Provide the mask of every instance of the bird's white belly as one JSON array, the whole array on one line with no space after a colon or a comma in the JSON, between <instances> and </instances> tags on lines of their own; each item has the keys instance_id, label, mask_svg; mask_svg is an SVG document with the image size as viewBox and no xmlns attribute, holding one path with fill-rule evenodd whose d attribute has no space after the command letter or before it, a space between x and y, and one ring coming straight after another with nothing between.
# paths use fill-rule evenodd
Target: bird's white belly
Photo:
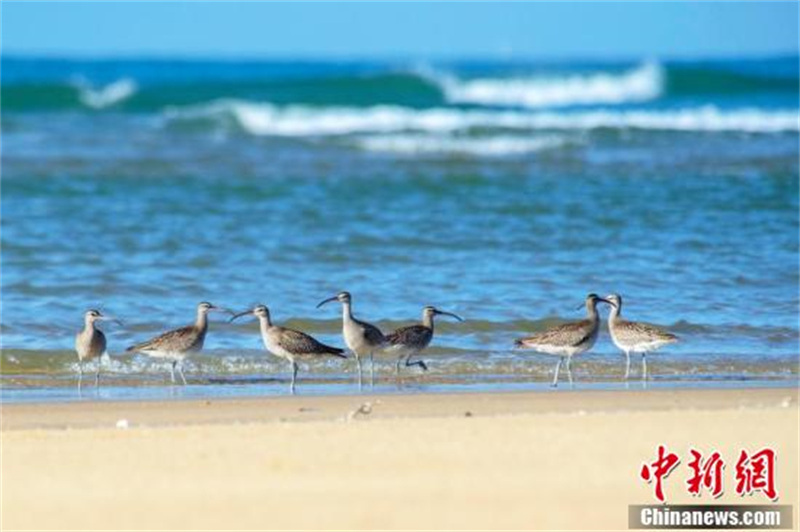
<instances>
[{"instance_id":1,"label":"bird's white belly","mask_svg":"<svg viewBox=\"0 0 800 532\"><path fill-rule=\"evenodd\" d=\"M558 356L567 356L569 357L581 354L591 349L596 342L598 335L598 328L591 334L586 341L578 345L543 344L531 346L534 350L540 353Z\"/></svg>"},{"instance_id":2,"label":"bird's white belly","mask_svg":"<svg viewBox=\"0 0 800 532\"><path fill-rule=\"evenodd\" d=\"M296 356L282 347L276 342L272 341L268 336L264 336L262 339L266 350L272 354L272 355L286 360L293 361Z\"/></svg>"},{"instance_id":3,"label":"bird's white belly","mask_svg":"<svg viewBox=\"0 0 800 532\"><path fill-rule=\"evenodd\" d=\"M343 328L343 337L348 348L354 353L360 356L369 354L373 349L368 343L361 331L352 331L347 328Z\"/></svg>"},{"instance_id":4,"label":"bird's white belly","mask_svg":"<svg viewBox=\"0 0 800 532\"><path fill-rule=\"evenodd\" d=\"M185 359L189 352L164 351L158 350L148 350L146 351L140 351L144 354L153 358L158 358L170 360L181 360Z\"/></svg>"},{"instance_id":5,"label":"bird's white belly","mask_svg":"<svg viewBox=\"0 0 800 532\"><path fill-rule=\"evenodd\" d=\"M620 349L631 353L645 353L653 351L669 343L670 342L659 339L635 341L625 341L618 337L612 330L611 335L613 343Z\"/></svg>"},{"instance_id":6,"label":"bird's white belly","mask_svg":"<svg viewBox=\"0 0 800 532\"><path fill-rule=\"evenodd\" d=\"M543 345L531 346L538 353L556 356L572 356L583 351L573 346L549 345L545 344Z\"/></svg>"}]
</instances>

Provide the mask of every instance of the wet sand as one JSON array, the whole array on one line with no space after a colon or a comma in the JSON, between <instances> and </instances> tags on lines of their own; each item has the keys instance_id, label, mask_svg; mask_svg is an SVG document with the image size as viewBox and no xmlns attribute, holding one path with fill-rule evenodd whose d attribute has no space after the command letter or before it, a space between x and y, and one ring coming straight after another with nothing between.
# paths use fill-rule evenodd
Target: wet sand
<instances>
[{"instance_id":1,"label":"wet sand","mask_svg":"<svg viewBox=\"0 0 800 532\"><path fill-rule=\"evenodd\" d=\"M733 466L742 447L754 451L770 445L777 451L779 503L791 504L798 499L798 390L788 388L735 390L559 391L549 392L261 398L235 400L2 405L2 529L627 529L627 505L654 503L652 487L637 478L642 462L653 459L660 443L683 458L664 486L669 502L712 502L707 495L697 500L685 492L690 448L719 451L727 461L725 494L714 502L768 502L760 495L743 500L734 493Z\"/></svg>"}]
</instances>

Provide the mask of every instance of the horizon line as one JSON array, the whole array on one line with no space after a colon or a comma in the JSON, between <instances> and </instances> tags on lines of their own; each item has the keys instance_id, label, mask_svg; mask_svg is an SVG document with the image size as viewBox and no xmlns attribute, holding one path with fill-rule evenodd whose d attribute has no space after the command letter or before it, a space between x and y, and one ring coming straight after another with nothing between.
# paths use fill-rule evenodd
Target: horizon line
<instances>
[{"instance_id":1,"label":"horizon line","mask_svg":"<svg viewBox=\"0 0 800 532\"><path fill-rule=\"evenodd\" d=\"M297 61L310 62L411 61L495 61L518 62L584 61L591 62L674 61L701 61L797 59L800 64L800 50L765 52L750 52L738 54L727 53L687 54L644 54L640 55L614 54L557 54L539 55L504 53L466 54L450 54L438 53L423 55L403 52L368 55L363 54L287 53L278 52L260 53L225 53L203 52L180 53L164 52L117 52L105 54L83 53L63 53L55 51L8 51L0 50L0 58L21 60L78 61L98 62L107 61L158 61L191 62L207 61L240 62L274 61L283 62Z\"/></svg>"}]
</instances>

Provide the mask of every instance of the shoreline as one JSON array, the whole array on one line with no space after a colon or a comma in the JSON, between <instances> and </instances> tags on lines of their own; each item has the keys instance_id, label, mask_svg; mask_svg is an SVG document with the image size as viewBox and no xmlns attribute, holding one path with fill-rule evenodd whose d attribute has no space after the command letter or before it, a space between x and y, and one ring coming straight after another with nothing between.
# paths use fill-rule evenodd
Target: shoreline
<instances>
[{"instance_id":1,"label":"shoreline","mask_svg":"<svg viewBox=\"0 0 800 532\"><path fill-rule=\"evenodd\" d=\"M63 429L105 427L122 419L145 426L175 426L199 424L254 423L343 420L354 410L366 404L372 405L371 419L392 418L444 417L483 412L489 415L509 415L529 413L627 412L689 408L684 397L691 394L693 402L700 400L704 409L721 409L733 407L764 407L779 397L796 400L800 390L795 385L758 388L678 388L621 390L617 389L587 390L551 389L516 391L435 392L313 395L238 397L179 398L144 400L86 400L61 402L0 403L0 430ZM734 396L735 391L745 392L742 397Z\"/></svg>"},{"instance_id":2,"label":"shoreline","mask_svg":"<svg viewBox=\"0 0 800 532\"><path fill-rule=\"evenodd\" d=\"M91 382L84 386L82 392L78 392L74 384L51 387L33 387L10 385L0 382L0 405L21 405L150 402L251 400L298 397L323 398L344 397L368 399L375 396L427 395L533 393L558 393L631 392L642 391L661 392L673 390L723 390L800 389L800 381L796 377L776 379L721 379L683 380L663 379L649 380L645 388L640 380L624 381L579 381L572 387L563 382L556 390L548 382L524 380L513 382L446 381L416 378L408 378L399 384L384 380L376 384L374 388L366 387L361 391L353 384L346 380L304 382L295 397L286 392L287 383L277 378L257 379L241 382L190 383L186 387L152 383L145 386L130 384L102 384L98 391Z\"/></svg>"},{"instance_id":3,"label":"shoreline","mask_svg":"<svg viewBox=\"0 0 800 532\"><path fill-rule=\"evenodd\" d=\"M688 461L688 449L718 450L728 461L726 492L718 499L691 497L685 491L685 470L674 473L666 487L670 504L738 504L769 503L762 498L743 499L734 493L733 464L740 449L774 448L778 454L780 504L792 504L798 496L798 388L753 389L516 392L347 396L293 396L235 399L2 405L2 526L8 529L349 529L626 529L629 504L654 504L652 488L638 478L638 470L662 443Z\"/></svg>"}]
</instances>

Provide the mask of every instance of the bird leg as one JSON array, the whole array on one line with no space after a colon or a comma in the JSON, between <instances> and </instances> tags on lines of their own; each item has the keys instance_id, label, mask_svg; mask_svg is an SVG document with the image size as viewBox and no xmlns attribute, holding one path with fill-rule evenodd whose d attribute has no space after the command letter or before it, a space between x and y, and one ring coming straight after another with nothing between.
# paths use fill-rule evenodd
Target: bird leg
<instances>
[{"instance_id":1,"label":"bird leg","mask_svg":"<svg viewBox=\"0 0 800 532\"><path fill-rule=\"evenodd\" d=\"M627 380L629 379L630 371L631 360L630 359L630 353L629 351L625 351L626 361L626 367L624 379Z\"/></svg>"},{"instance_id":2,"label":"bird leg","mask_svg":"<svg viewBox=\"0 0 800 532\"><path fill-rule=\"evenodd\" d=\"M565 357L560 357L554 372L554 378L552 383L552 387L557 387L560 369L563 361Z\"/></svg>"},{"instance_id":3,"label":"bird leg","mask_svg":"<svg viewBox=\"0 0 800 532\"><path fill-rule=\"evenodd\" d=\"M362 363L359 355L354 353L355 355L357 367L358 377L358 384L359 390L361 390L363 385Z\"/></svg>"},{"instance_id":4,"label":"bird leg","mask_svg":"<svg viewBox=\"0 0 800 532\"><path fill-rule=\"evenodd\" d=\"M421 360L417 361L411 362L411 355L409 355L406 359L405 365L408 367L415 366L419 366L423 371L427 371L429 369L428 368L424 361Z\"/></svg>"},{"instance_id":5,"label":"bird leg","mask_svg":"<svg viewBox=\"0 0 800 532\"><path fill-rule=\"evenodd\" d=\"M646 353L642 353L642 378L643 382L647 382L647 368L646 357Z\"/></svg>"},{"instance_id":6,"label":"bird leg","mask_svg":"<svg viewBox=\"0 0 800 532\"><path fill-rule=\"evenodd\" d=\"M400 377L400 372L401 364L403 360L404 356L400 355L397 360L396 365L396 378L399 379Z\"/></svg>"},{"instance_id":7,"label":"bird leg","mask_svg":"<svg viewBox=\"0 0 800 532\"><path fill-rule=\"evenodd\" d=\"M174 385L176 381L175 376L175 369L177 364L177 360L173 360L170 367L171 377L171 381Z\"/></svg>"},{"instance_id":8,"label":"bird leg","mask_svg":"<svg viewBox=\"0 0 800 532\"><path fill-rule=\"evenodd\" d=\"M290 390L292 395L294 395L295 391L296 379L298 371L298 365L296 362L292 361L292 378L290 386Z\"/></svg>"},{"instance_id":9,"label":"bird leg","mask_svg":"<svg viewBox=\"0 0 800 532\"><path fill-rule=\"evenodd\" d=\"M373 352L370 352L369 356L370 360L370 388L374 387L374 371L375 367L374 362L374 356Z\"/></svg>"},{"instance_id":10,"label":"bird leg","mask_svg":"<svg viewBox=\"0 0 800 532\"><path fill-rule=\"evenodd\" d=\"M83 367L82 360L79 359L79 371L78 386L79 392L82 386L83 371Z\"/></svg>"},{"instance_id":11,"label":"bird leg","mask_svg":"<svg viewBox=\"0 0 800 532\"><path fill-rule=\"evenodd\" d=\"M97 360L97 365L95 377L95 387L99 389L99 381L102 363L102 354Z\"/></svg>"},{"instance_id":12,"label":"bird leg","mask_svg":"<svg viewBox=\"0 0 800 532\"><path fill-rule=\"evenodd\" d=\"M188 385L187 384L183 370L183 363L181 362L177 367L178 372L184 386Z\"/></svg>"},{"instance_id":13,"label":"bird leg","mask_svg":"<svg viewBox=\"0 0 800 532\"><path fill-rule=\"evenodd\" d=\"M573 380L571 370L571 356L570 356L566 358L566 369L570 386L573 386Z\"/></svg>"}]
</instances>

